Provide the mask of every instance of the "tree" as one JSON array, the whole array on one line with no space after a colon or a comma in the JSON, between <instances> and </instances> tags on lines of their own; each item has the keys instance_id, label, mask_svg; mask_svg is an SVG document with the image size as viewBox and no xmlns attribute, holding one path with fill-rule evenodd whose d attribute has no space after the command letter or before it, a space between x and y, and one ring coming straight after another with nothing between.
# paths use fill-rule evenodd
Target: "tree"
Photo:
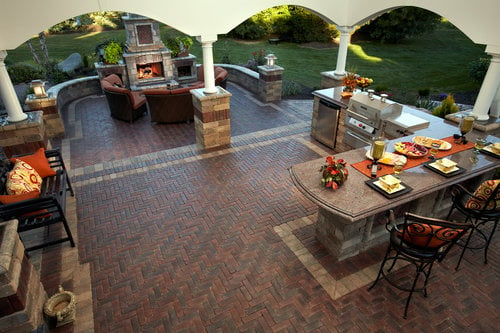
<instances>
[{"instance_id":1,"label":"tree","mask_svg":"<svg viewBox=\"0 0 500 333\"><path fill-rule=\"evenodd\" d=\"M397 43L407 38L421 35L434 30L436 26L440 21L441 17L435 13L416 7L406 7L393 10L386 13L364 25L357 32L382 42Z\"/></svg>"}]
</instances>

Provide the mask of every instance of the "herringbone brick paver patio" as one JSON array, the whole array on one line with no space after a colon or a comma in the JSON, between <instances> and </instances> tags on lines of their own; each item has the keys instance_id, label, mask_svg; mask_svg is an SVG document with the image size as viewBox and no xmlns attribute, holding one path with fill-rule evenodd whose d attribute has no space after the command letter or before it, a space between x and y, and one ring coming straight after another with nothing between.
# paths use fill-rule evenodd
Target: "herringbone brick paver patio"
<instances>
[{"instance_id":1,"label":"herringbone brick paver patio","mask_svg":"<svg viewBox=\"0 0 500 333\"><path fill-rule=\"evenodd\" d=\"M445 262L437 266L430 285L428 299L415 294L407 321L401 317L406 295L381 282L369 293L366 287L370 280L372 267L377 267L386 246L380 246L364 254L340 263L333 260L314 237L314 215L317 208L294 188L286 169L293 164L331 154L331 150L316 143L309 136L312 100L284 101L273 104L260 104L240 87L228 84L232 94L231 113L232 143L229 148L206 152L199 151L194 144L194 124L151 125L147 116L132 124L110 119L103 96L85 98L70 105L65 116L69 137L54 144L63 148L70 159L72 179L77 192L76 199L79 255L81 263L89 263L95 332L380 332L498 332L499 283L498 240L493 240L489 265L482 265L480 253L466 253L466 259L458 273L453 270L458 251L454 251ZM53 286L60 282L57 271L45 269L45 284ZM65 329L78 331L78 326Z\"/></svg>"}]
</instances>

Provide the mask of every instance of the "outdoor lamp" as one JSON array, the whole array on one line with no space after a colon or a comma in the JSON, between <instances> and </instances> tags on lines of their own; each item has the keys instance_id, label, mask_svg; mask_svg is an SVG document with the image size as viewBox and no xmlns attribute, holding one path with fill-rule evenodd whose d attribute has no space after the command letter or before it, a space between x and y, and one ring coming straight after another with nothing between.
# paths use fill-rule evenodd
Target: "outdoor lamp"
<instances>
[{"instance_id":1,"label":"outdoor lamp","mask_svg":"<svg viewBox=\"0 0 500 333\"><path fill-rule=\"evenodd\" d=\"M273 68L275 66L275 62L277 59L277 57L273 54L268 54L265 58L267 62L267 67L269 68Z\"/></svg>"},{"instance_id":2,"label":"outdoor lamp","mask_svg":"<svg viewBox=\"0 0 500 333\"><path fill-rule=\"evenodd\" d=\"M32 80L30 86L34 90L35 98L46 98L47 96L47 95L44 88L45 82L44 82L41 80Z\"/></svg>"}]
</instances>

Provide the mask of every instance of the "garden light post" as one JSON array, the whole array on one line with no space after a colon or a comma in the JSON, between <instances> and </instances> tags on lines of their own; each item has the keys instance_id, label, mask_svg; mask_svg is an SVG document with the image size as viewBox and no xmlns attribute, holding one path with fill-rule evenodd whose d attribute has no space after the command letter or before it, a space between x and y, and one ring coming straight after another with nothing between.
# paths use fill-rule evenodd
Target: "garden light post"
<instances>
[{"instance_id":1,"label":"garden light post","mask_svg":"<svg viewBox=\"0 0 500 333\"><path fill-rule=\"evenodd\" d=\"M266 66L269 68L274 68L277 58L274 54L267 54L269 55L265 56L266 62Z\"/></svg>"},{"instance_id":2,"label":"garden light post","mask_svg":"<svg viewBox=\"0 0 500 333\"><path fill-rule=\"evenodd\" d=\"M41 80L32 80L31 84L30 82L30 87L33 88L34 94L35 94L35 98L44 98L48 97L44 87L46 83Z\"/></svg>"}]
</instances>

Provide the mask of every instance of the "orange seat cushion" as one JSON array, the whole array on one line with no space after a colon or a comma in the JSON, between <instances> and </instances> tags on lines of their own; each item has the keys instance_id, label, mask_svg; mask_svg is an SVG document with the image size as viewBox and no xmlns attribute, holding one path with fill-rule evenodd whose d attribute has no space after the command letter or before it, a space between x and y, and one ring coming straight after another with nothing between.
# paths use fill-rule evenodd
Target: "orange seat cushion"
<instances>
[{"instance_id":1,"label":"orange seat cushion","mask_svg":"<svg viewBox=\"0 0 500 333\"><path fill-rule=\"evenodd\" d=\"M11 195L0 195L0 202L3 204L8 204L15 203L21 201L37 198L39 197L39 191L30 191L32 192L21 193L23 194Z\"/></svg>"},{"instance_id":2,"label":"orange seat cushion","mask_svg":"<svg viewBox=\"0 0 500 333\"><path fill-rule=\"evenodd\" d=\"M45 155L45 148L39 148L38 151L33 154L19 157L11 158L11 162L15 163L17 159L23 161L27 163L34 168L41 177L44 178L48 176L53 176L57 173L51 168L47 159Z\"/></svg>"},{"instance_id":3,"label":"orange seat cushion","mask_svg":"<svg viewBox=\"0 0 500 333\"><path fill-rule=\"evenodd\" d=\"M480 210L484 209L487 201L500 182L500 180L487 180L482 183L476 190L473 195L480 199L471 198L465 203L465 207L469 209L473 209ZM486 209L494 209L494 203L495 202L491 201ZM500 200L500 191L498 191L495 200ZM497 204L496 209L500 211L500 205Z\"/></svg>"},{"instance_id":4,"label":"orange seat cushion","mask_svg":"<svg viewBox=\"0 0 500 333\"><path fill-rule=\"evenodd\" d=\"M449 241L453 241L457 237L458 237L463 230L452 229L448 228L444 228L440 226L421 224L410 224L405 234L405 242L418 246L423 247L437 248L443 245ZM432 237L430 241L428 237Z\"/></svg>"}]
</instances>

